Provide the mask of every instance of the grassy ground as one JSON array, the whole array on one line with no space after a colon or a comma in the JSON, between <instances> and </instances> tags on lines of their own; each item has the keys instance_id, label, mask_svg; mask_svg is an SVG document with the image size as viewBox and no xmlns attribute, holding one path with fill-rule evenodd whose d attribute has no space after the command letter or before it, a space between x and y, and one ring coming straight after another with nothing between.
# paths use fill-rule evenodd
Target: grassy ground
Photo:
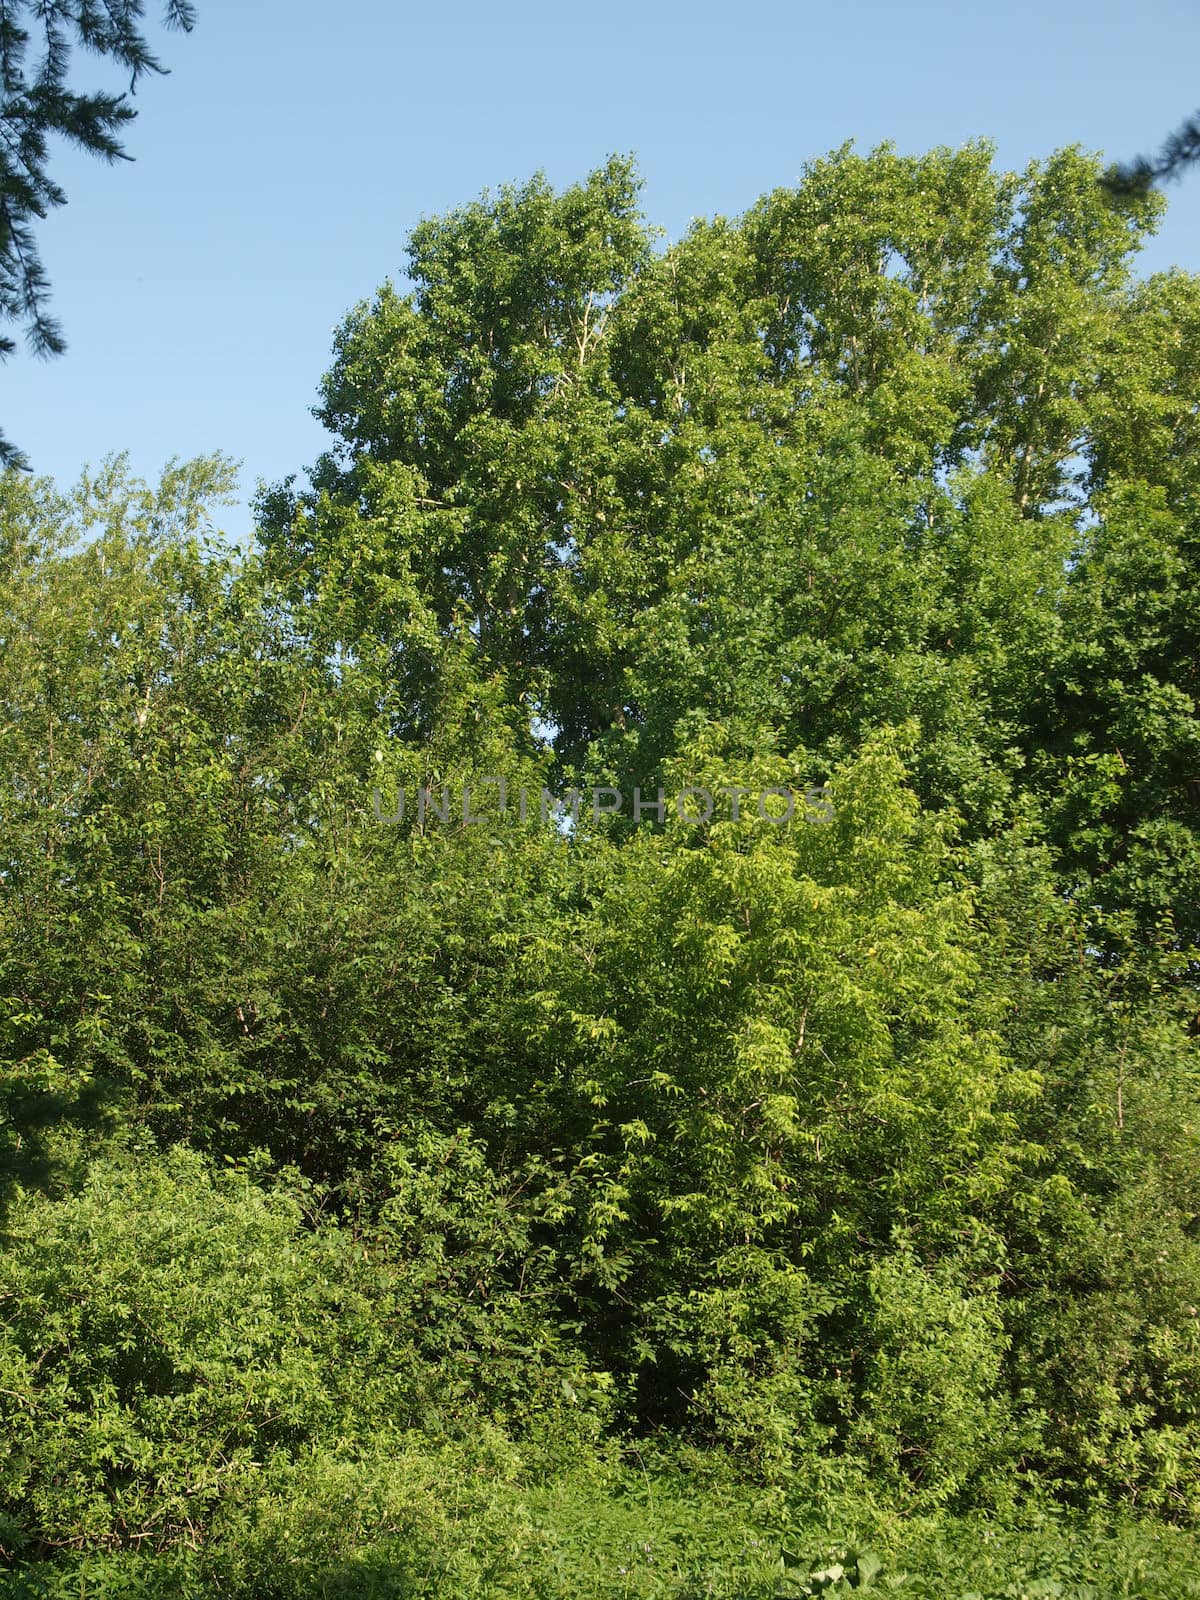
<instances>
[{"instance_id":1,"label":"grassy ground","mask_svg":"<svg viewBox=\"0 0 1200 1600\"><path fill-rule=\"evenodd\" d=\"M1152 1522L1085 1519L1030 1509L1002 1523L986 1516L901 1516L859 1498L833 1497L815 1508L781 1492L769 1495L684 1477L608 1469L524 1482L505 1469L413 1453L388 1473L317 1464L267 1485L252 1507L231 1508L199 1550L177 1543L169 1552L69 1554L0 1577L0 1595L81 1600L222 1595L269 1600L407 1600L461 1600L474 1596L508 1600L754 1600L860 1592L937 1600L1056 1600L1200 1600L1200 1542L1195 1535Z\"/></svg>"}]
</instances>

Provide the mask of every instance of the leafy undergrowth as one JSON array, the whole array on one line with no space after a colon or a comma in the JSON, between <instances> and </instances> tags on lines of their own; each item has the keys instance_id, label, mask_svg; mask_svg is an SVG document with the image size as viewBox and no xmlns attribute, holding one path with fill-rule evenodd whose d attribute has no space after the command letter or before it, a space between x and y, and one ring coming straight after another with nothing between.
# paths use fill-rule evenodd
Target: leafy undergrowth
<instances>
[{"instance_id":1,"label":"leafy undergrowth","mask_svg":"<svg viewBox=\"0 0 1200 1600\"><path fill-rule=\"evenodd\" d=\"M984 1515L903 1517L847 1496L818 1508L728 1485L631 1469L600 1468L544 1480L501 1450L429 1450L416 1443L370 1465L319 1460L265 1477L253 1499L228 1507L205 1547L161 1553L93 1553L25 1567L0 1577L0 1595L27 1600L158 1600L215 1595L271 1600L455 1600L487 1596L504 1600L783 1600L863 1594L945 1600L1200 1600L1200 1539L1152 1521L1098 1523L1035 1509L1004 1524Z\"/></svg>"}]
</instances>

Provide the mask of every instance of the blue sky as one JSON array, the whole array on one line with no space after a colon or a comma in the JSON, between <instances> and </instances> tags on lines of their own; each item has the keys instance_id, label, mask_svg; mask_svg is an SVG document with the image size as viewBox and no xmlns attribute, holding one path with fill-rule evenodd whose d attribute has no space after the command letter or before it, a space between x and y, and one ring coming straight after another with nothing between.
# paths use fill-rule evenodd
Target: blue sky
<instances>
[{"instance_id":1,"label":"blue sky","mask_svg":"<svg viewBox=\"0 0 1200 1600\"><path fill-rule=\"evenodd\" d=\"M695 0L617 0L586 10L543 1L422 7L378 0L202 0L192 36L155 34L171 76L141 86L128 146L137 161L110 169L61 149L54 170L70 201L41 228L42 249L70 349L45 364L20 353L1 370L0 427L45 471L66 482L113 450L127 450L137 471L153 477L168 458L221 450L242 460L243 503L221 517L231 534L245 534L254 482L304 470L325 439L310 413L336 324L351 305L403 271L406 235L414 222L541 169L558 185L581 178L614 151L635 153L645 179L646 213L675 238L695 215L738 214L766 189L795 181L805 161L852 139L862 151L889 139L905 152L987 136L1007 169L1072 142L1122 158L1151 149L1200 102L1200 6L1193 0L1149 0L1140 6L1041 0L972 7L946 0L862 0L849 7L755 0L720 7ZM1171 212L1144 259L1145 271L1176 264L1200 272L1200 170L1170 188ZM95 62L82 62L78 81L106 81Z\"/></svg>"}]
</instances>

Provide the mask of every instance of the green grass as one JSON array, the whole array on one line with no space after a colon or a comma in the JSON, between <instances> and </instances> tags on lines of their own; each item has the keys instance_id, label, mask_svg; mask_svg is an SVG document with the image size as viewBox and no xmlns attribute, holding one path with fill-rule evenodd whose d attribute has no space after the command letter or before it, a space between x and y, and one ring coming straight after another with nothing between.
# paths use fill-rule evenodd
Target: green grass
<instances>
[{"instance_id":1,"label":"green grass","mask_svg":"<svg viewBox=\"0 0 1200 1600\"><path fill-rule=\"evenodd\" d=\"M984 1515L903 1517L856 1495L805 1506L795 1493L752 1491L718 1479L602 1467L548 1479L501 1459L473 1460L461 1453L421 1454L417 1448L385 1468L314 1463L264 1483L257 1499L229 1508L200 1550L71 1554L0 1577L0 1594L51 1600L161 1600L220 1594L244 1600L483 1600L778 1600L863 1593L943 1600L1116 1600L1200 1600L1200 1542L1195 1535L1148 1521L1103 1522L1032 1509L1003 1523Z\"/></svg>"}]
</instances>

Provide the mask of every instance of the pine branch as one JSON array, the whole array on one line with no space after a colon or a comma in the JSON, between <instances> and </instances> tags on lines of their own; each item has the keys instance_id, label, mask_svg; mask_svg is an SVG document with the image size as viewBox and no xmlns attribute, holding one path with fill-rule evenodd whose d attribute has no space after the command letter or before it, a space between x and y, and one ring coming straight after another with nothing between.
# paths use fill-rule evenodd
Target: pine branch
<instances>
[{"instance_id":1,"label":"pine branch","mask_svg":"<svg viewBox=\"0 0 1200 1600\"><path fill-rule=\"evenodd\" d=\"M76 92L67 83L73 44L130 70L130 96L145 73L165 74L166 70L152 53L141 29L146 0L0 0L0 320L22 322L33 352L44 356L61 353L66 347L60 326L46 311L50 289L32 229L53 208L66 204L66 194L48 175L48 135L54 134L108 163L129 158L121 142L120 132L137 114L124 95ZM189 32L196 21L192 0L164 0L163 21L167 28ZM26 466L22 454L0 435L0 466ZM25 70L32 34L21 22L34 19L41 53L32 73ZM12 353L16 342L0 336L0 361Z\"/></svg>"},{"instance_id":2,"label":"pine branch","mask_svg":"<svg viewBox=\"0 0 1200 1600\"><path fill-rule=\"evenodd\" d=\"M1113 200L1122 201L1144 198L1156 183L1181 176L1185 169L1200 161L1200 113L1197 113L1172 134L1164 144L1157 158L1139 157L1132 162L1111 167L1100 181Z\"/></svg>"}]
</instances>

